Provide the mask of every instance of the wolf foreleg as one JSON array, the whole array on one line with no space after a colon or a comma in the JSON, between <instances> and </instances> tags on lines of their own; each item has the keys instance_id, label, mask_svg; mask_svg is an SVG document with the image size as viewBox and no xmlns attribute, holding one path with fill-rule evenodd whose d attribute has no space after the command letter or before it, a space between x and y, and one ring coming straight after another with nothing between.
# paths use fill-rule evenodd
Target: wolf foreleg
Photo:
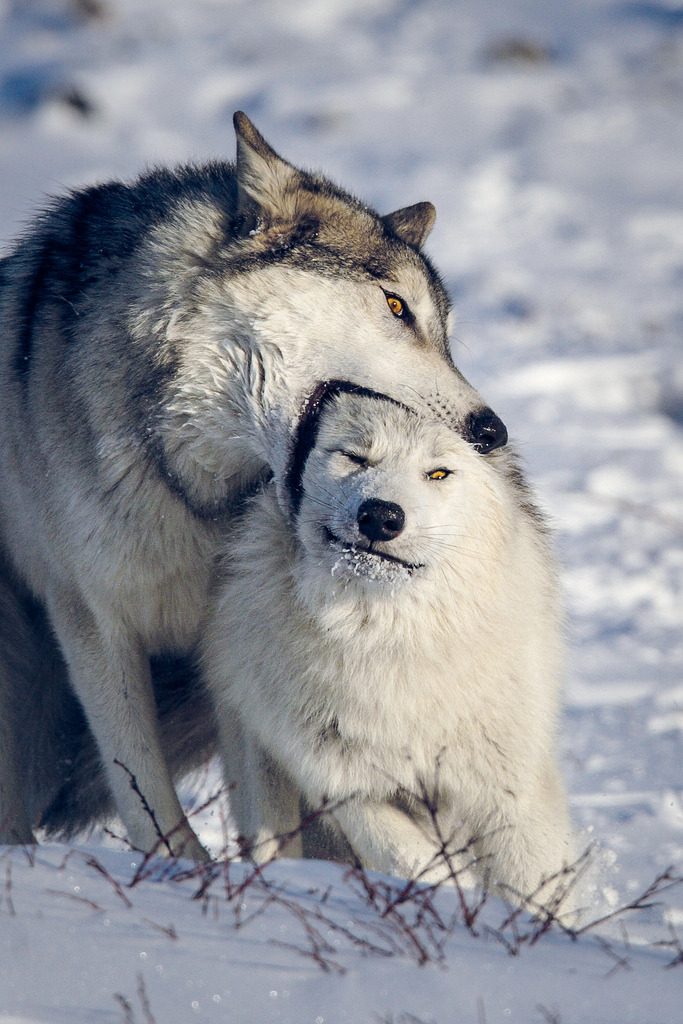
<instances>
[{"instance_id":1,"label":"wolf foreleg","mask_svg":"<svg viewBox=\"0 0 683 1024\"><path fill-rule=\"evenodd\" d=\"M297 857L302 855L300 796L299 791L278 765L267 756L254 736L243 727L235 713L228 710L218 714L220 746L224 777L229 796L231 817L238 831L240 842L256 862L263 863L279 855Z\"/></svg>"},{"instance_id":2,"label":"wolf foreleg","mask_svg":"<svg viewBox=\"0 0 683 1024\"><path fill-rule=\"evenodd\" d=\"M458 880L463 885L473 885L473 879L468 869L474 857L466 851L453 850L449 841L441 841L430 827L422 824L400 809L390 804L354 799L341 804L335 811L334 816L364 867L404 878L413 878L430 883Z\"/></svg>"},{"instance_id":3,"label":"wolf foreleg","mask_svg":"<svg viewBox=\"0 0 683 1024\"><path fill-rule=\"evenodd\" d=\"M49 612L69 668L71 681L96 739L108 781L131 844L141 850L205 860L209 856L187 823L174 788L161 745L148 656L139 640L125 632L118 623L100 621L74 592L52 592L48 599Z\"/></svg>"}]
</instances>

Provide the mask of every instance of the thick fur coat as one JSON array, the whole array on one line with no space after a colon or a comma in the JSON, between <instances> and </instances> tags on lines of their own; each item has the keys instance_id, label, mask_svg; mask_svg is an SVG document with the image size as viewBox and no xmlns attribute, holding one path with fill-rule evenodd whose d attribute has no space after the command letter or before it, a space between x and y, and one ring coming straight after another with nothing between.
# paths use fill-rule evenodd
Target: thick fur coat
<instances>
[{"instance_id":1,"label":"thick fur coat","mask_svg":"<svg viewBox=\"0 0 683 1024\"><path fill-rule=\"evenodd\" d=\"M365 866L400 875L439 879L468 868L482 882L515 899L549 896L544 884L573 860L571 833L554 749L562 647L556 575L547 532L508 448L483 455L444 425L382 398L344 392L328 396L302 459L300 484L291 489L289 511L284 511L272 483L250 503L228 546L204 646L204 669L216 709L227 783L231 786L238 823L259 858L278 850L278 838L298 825L300 795L313 809L327 802L355 854Z\"/></svg>"}]
</instances>

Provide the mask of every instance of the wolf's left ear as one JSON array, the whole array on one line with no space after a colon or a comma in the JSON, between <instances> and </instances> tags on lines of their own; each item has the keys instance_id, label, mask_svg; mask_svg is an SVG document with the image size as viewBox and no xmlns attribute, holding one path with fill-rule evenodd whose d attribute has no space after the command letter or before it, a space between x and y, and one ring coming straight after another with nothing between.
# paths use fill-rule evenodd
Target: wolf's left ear
<instances>
[{"instance_id":1,"label":"wolf's left ear","mask_svg":"<svg viewBox=\"0 0 683 1024\"><path fill-rule=\"evenodd\" d=\"M240 233L246 234L255 228L259 222L269 223L286 216L288 186L298 173L295 168L280 157L265 140L245 114L237 110L233 118L237 142L236 176L238 196L237 215Z\"/></svg>"},{"instance_id":2,"label":"wolf's left ear","mask_svg":"<svg viewBox=\"0 0 683 1024\"><path fill-rule=\"evenodd\" d=\"M421 202L411 206L399 209L382 217L383 222L404 242L418 249L422 247L433 226L436 216L436 210L431 202Z\"/></svg>"}]
</instances>

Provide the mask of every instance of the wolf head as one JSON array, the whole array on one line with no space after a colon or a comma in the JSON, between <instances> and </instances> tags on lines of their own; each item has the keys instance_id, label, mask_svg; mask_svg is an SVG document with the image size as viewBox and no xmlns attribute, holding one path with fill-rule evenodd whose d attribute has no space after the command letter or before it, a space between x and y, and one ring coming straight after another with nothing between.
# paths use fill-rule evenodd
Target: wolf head
<instances>
[{"instance_id":1,"label":"wolf head","mask_svg":"<svg viewBox=\"0 0 683 1024\"><path fill-rule=\"evenodd\" d=\"M520 510L514 477L510 475L511 455L484 456L449 427L434 418L427 419L383 396L357 392L336 393L321 411L317 434L302 469L298 498L292 494L292 503L296 506L295 529L300 549L299 571L306 580L306 593L334 592L334 580L381 595L402 585L439 580L448 591L448 579L480 589L482 579L495 575L511 536L530 521Z\"/></svg>"},{"instance_id":2,"label":"wolf head","mask_svg":"<svg viewBox=\"0 0 683 1024\"><path fill-rule=\"evenodd\" d=\"M453 365L448 345L449 303L442 282L421 248L434 222L434 206L424 202L381 216L324 177L297 169L276 153L242 112L234 117L237 140L237 165L230 169L232 191L228 210L215 189L201 196L201 202L177 207L174 218L161 227L165 247L171 234L183 253L186 309L169 327L174 363L174 393L164 415L165 445L173 473L195 461L194 502L210 506L225 479L234 473L234 451L241 446L243 464L255 457L271 467L278 482L283 482L300 427L320 391L330 381L347 381L384 393L399 402L442 421L461 438L487 452L506 443L506 428ZM194 285L187 289L188 251L196 268ZM232 451L226 451L225 436L233 438Z\"/></svg>"}]
</instances>

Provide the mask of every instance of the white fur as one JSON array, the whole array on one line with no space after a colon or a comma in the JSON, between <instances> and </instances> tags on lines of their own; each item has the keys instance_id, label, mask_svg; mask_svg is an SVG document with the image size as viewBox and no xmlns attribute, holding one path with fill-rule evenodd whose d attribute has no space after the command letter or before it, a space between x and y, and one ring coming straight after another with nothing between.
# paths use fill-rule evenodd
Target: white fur
<instances>
[{"instance_id":1,"label":"white fur","mask_svg":"<svg viewBox=\"0 0 683 1024\"><path fill-rule=\"evenodd\" d=\"M341 802L334 816L365 866L400 875L437 879L450 874L423 797L436 800L436 822L449 851L468 850L452 862L459 868L472 861L478 878L514 898L531 895L573 857L563 790L554 754L561 648L555 572L546 536L513 473L508 451L484 457L438 422L422 418L391 402L349 395L338 397L322 414L321 427L303 474L304 496L292 530L272 484L254 500L227 548L215 606L204 645L204 667L218 715L227 782L234 788L238 824L261 857L277 849L273 837L297 824L296 797L300 791L311 806ZM362 549L369 544L356 523L358 507L369 497L397 503L407 515L404 529L393 541L375 541L374 548L419 568L384 560ZM431 470L449 469L444 479L429 479ZM343 453L366 457L364 466Z\"/></svg>"}]
</instances>

